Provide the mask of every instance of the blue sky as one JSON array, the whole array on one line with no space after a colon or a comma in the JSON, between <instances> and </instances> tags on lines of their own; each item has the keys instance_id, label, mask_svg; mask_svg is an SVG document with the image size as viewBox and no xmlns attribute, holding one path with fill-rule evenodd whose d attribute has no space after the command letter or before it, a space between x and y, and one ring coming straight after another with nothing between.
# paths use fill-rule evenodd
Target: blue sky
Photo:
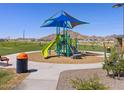
<instances>
[{"instance_id":1,"label":"blue sky","mask_svg":"<svg viewBox=\"0 0 124 93\"><path fill-rule=\"evenodd\" d=\"M114 4L102 4L98 3L90 4L66 4L40 4L34 3L36 4L21 4L17 3L19 4L0 4L0 38L6 38L8 37L13 38L22 37L22 33L25 29L25 33L26 37L35 38L39 38L45 36L49 34L55 33L55 28L40 28L40 27L44 21L58 11L63 10L65 11L74 17L82 21L85 21L91 23L86 25L81 25L74 28L73 31L75 31L85 35L97 35L102 36L114 34L122 34L123 19L123 15L122 8L112 8L112 5Z\"/></svg>"}]
</instances>

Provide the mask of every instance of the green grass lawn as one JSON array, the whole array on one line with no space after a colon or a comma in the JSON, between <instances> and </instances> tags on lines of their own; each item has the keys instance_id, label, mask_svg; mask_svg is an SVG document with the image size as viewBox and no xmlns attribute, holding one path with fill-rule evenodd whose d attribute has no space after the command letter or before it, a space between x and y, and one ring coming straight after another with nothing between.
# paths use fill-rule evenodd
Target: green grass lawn
<instances>
[{"instance_id":1,"label":"green grass lawn","mask_svg":"<svg viewBox=\"0 0 124 93\"><path fill-rule=\"evenodd\" d=\"M41 44L37 42L25 42L19 41L21 42L17 41L1 41L0 44L0 55L5 55L14 53L23 52L30 51L41 50L45 44Z\"/></svg>"},{"instance_id":2,"label":"green grass lawn","mask_svg":"<svg viewBox=\"0 0 124 93\"><path fill-rule=\"evenodd\" d=\"M13 68L0 68L0 90L8 90L9 88L9 90L14 88L22 82L22 80L23 80L30 74L28 73L21 73L19 74L15 72L17 71Z\"/></svg>"},{"instance_id":3,"label":"green grass lawn","mask_svg":"<svg viewBox=\"0 0 124 93\"><path fill-rule=\"evenodd\" d=\"M24 41L26 42L22 41L0 41L0 55L4 55L16 53L21 52L33 51L40 50L47 44L43 44L36 42L28 42ZM79 45L78 49L80 50L87 51L103 51L103 47L97 45L93 46L89 45L90 46L86 45ZM56 47L54 46L50 49L54 49Z\"/></svg>"},{"instance_id":4,"label":"green grass lawn","mask_svg":"<svg viewBox=\"0 0 124 93\"><path fill-rule=\"evenodd\" d=\"M104 50L105 49L101 46L97 45L91 46L93 45L79 45L78 48L79 50L88 51L98 51L103 52Z\"/></svg>"},{"instance_id":5,"label":"green grass lawn","mask_svg":"<svg viewBox=\"0 0 124 93\"><path fill-rule=\"evenodd\" d=\"M5 70L1 69L0 70L0 89L2 89L6 87L5 85L9 80L13 78L13 74Z\"/></svg>"}]
</instances>

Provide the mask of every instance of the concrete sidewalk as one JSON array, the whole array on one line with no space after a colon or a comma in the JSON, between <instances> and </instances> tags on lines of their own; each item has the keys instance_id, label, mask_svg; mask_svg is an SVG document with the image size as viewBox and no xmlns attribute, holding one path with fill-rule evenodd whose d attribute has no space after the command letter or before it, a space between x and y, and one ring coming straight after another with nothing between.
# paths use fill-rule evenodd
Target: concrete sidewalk
<instances>
[{"instance_id":1,"label":"concrete sidewalk","mask_svg":"<svg viewBox=\"0 0 124 93\"><path fill-rule=\"evenodd\" d=\"M55 90L56 88L59 77L60 72L64 71L65 70L80 69L85 69L100 68L102 67L102 63L86 64L58 64L48 63L44 63L29 61L29 64L28 62L29 67L28 69L32 71L28 77L24 80L23 80L21 84L14 89L17 90L37 90L35 89L40 90ZM12 54L14 55L8 55L7 57L11 58L10 59L10 63L12 63L12 66L8 66L7 68L11 68L14 67L15 69L16 65L16 54Z\"/></svg>"},{"instance_id":2,"label":"concrete sidewalk","mask_svg":"<svg viewBox=\"0 0 124 93\"><path fill-rule=\"evenodd\" d=\"M78 69L86 69L95 68L99 68L103 65L99 64L82 64L76 65L78 64L74 65L76 64L71 65L73 64L69 65L71 64L67 65L66 63L66 65L62 64L51 64L35 63L34 65L34 62L30 62L29 64L30 68L28 69L34 69L38 70L36 72L32 72L17 88L15 89L41 89L45 90L44 89L48 90L52 89L56 89L57 83L59 76L60 72L65 71L63 70Z\"/></svg>"}]
</instances>

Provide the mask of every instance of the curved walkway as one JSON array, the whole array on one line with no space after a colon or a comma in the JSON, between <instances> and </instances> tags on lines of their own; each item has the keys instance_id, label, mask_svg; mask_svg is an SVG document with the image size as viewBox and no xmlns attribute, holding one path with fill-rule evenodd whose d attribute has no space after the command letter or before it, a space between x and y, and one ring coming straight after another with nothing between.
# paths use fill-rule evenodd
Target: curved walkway
<instances>
[{"instance_id":1,"label":"curved walkway","mask_svg":"<svg viewBox=\"0 0 124 93\"><path fill-rule=\"evenodd\" d=\"M34 89L43 90L55 90L57 85L57 83L59 76L60 72L64 71L65 70L80 69L85 69L100 68L102 67L102 63L86 64L59 64L45 63L41 63L29 61L28 63L29 67L28 65L29 68L28 69L35 72L30 73L30 75L24 80L23 80L21 84L15 88L15 89L19 90L17 89L22 90L36 90ZM8 68L12 68L14 67L15 69L16 65L16 55L18 54L14 54L6 56L10 58L10 63L13 65L6 67Z\"/></svg>"}]
</instances>

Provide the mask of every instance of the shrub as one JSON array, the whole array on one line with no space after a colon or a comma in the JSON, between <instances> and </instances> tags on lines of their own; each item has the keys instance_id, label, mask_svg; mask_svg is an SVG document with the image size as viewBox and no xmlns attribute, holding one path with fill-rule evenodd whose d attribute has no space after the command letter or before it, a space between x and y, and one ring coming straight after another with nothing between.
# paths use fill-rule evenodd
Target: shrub
<instances>
[{"instance_id":1,"label":"shrub","mask_svg":"<svg viewBox=\"0 0 124 93\"><path fill-rule=\"evenodd\" d=\"M111 71L113 73L113 78L114 78L114 75L116 71L116 67L117 65L116 65L118 60L118 54L116 52L115 48L111 49L111 53L110 53L109 57L106 56L106 54L105 54L105 60L104 60L103 69L105 69L107 71L107 74L109 76ZM105 53L106 53L106 52Z\"/></svg>"},{"instance_id":2,"label":"shrub","mask_svg":"<svg viewBox=\"0 0 124 93\"><path fill-rule=\"evenodd\" d=\"M115 70L116 68L116 73L118 77L119 80L122 72L123 74L124 72L124 60L122 59L120 59L117 64Z\"/></svg>"},{"instance_id":3,"label":"shrub","mask_svg":"<svg viewBox=\"0 0 124 93\"><path fill-rule=\"evenodd\" d=\"M77 89L78 90L104 90L109 88L100 83L100 79L98 77L94 77L92 78L91 78L87 80L84 79L84 80L77 78L70 81L73 87Z\"/></svg>"},{"instance_id":4,"label":"shrub","mask_svg":"<svg viewBox=\"0 0 124 93\"><path fill-rule=\"evenodd\" d=\"M107 58L106 53L106 49L104 45L105 50L104 48L105 58L103 66L103 69L107 71L107 75L110 76L110 71L114 79L117 75L118 79L120 79L121 72L122 73L124 73L124 57L123 59L124 52L123 51L119 52L118 51L115 47L112 49L111 48L111 52L109 56Z\"/></svg>"}]
</instances>

